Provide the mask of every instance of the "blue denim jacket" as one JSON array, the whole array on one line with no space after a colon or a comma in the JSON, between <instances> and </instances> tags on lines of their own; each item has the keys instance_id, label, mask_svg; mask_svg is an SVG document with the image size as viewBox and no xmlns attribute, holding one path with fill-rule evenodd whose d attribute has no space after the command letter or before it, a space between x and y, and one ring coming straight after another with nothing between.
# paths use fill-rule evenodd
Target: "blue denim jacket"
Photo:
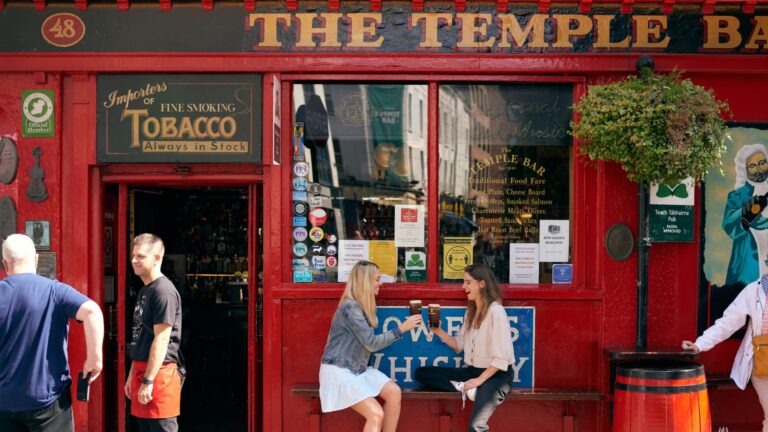
<instances>
[{"instance_id":1,"label":"blue denim jacket","mask_svg":"<svg viewBox=\"0 0 768 432\"><path fill-rule=\"evenodd\" d=\"M357 374L362 373L367 368L371 353L387 347L403 336L398 327L380 334L374 334L374 329L367 321L363 310L360 304L352 300L345 300L338 307L333 318L329 334L322 358L321 363L346 368Z\"/></svg>"}]
</instances>

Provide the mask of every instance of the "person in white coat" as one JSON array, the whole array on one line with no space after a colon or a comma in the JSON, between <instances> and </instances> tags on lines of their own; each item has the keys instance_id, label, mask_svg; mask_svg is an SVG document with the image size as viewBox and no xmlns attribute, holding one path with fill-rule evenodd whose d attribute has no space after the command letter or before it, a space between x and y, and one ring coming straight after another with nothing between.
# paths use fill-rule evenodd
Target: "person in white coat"
<instances>
[{"instance_id":1,"label":"person in white coat","mask_svg":"<svg viewBox=\"0 0 768 432\"><path fill-rule=\"evenodd\" d=\"M743 390L751 379L764 412L763 432L768 432L768 377L758 377L753 374L753 353L752 338L757 335L768 334L768 314L766 314L766 292L768 292L768 274L746 286L724 312L722 316L694 342L683 340L682 349L694 352L707 351L726 339L746 324L749 317L749 322L742 342L736 355L730 376L738 387Z\"/></svg>"}]
</instances>

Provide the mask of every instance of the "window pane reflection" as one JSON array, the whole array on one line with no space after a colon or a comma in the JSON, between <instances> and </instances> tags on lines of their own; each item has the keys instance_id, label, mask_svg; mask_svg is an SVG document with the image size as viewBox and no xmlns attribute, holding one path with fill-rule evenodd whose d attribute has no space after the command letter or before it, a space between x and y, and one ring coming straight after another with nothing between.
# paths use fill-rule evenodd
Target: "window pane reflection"
<instances>
[{"instance_id":1,"label":"window pane reflection","mask_svg":"<svg viewBox=\"0 0 768 432\"><path fill-rule=\"evenodd\" d=\"M328 83L304 83L293 85L293 107L294 117L292 158L293 230L293 260L294 282L343 282L350 267L357 259L366 259L379 264L384 282L426 281L426 225L427 181L426 114L423 109L427 99L427 85Z\"/></svg>"},{"instance_id":2,"label":"window pane reflection","mask_svg":"<svg viewBox=\"0 0 768 432\"><path fill-rule=\"evenodd\" d=\"M570 85L550 84L507 84L475 85L441 85L439 94L440 214L440 278L444 281L457 281L463 277L463 267L470 262L483 262L492 268L502 283L552 283L552 264L570 262L571 178L571 140L566 131L571 118L572 90ZM562 280L567 280L568 275L559 273ZM567 266L557 270L567 271Z\"/></svg>"}]
</instances>

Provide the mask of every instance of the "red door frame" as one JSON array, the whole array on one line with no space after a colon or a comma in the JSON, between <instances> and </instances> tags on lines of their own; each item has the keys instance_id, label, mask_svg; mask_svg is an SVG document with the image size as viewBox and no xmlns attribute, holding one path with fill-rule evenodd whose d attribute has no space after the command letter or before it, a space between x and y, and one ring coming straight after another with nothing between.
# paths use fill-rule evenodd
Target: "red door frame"
<instances>
[{"instance_id":1,"label":"red door frame","mask_svg":"<svg viewBox=\"0 0 768 432\"><path fill-rule=\"evenodd\" d=\"M128 240L128 186L179 187L211 187L236 186L248 188L248 220L247 224L248 240L248 270L250 277L248 283L248 337L247 341L248 369L248 407L248 431L256 431L261 421L257 407L263 402L258 391L260 379L256 365L259 349L257 337L256 320L258 289L258 258L259 250L257 238L258 232L259 193L257 189L262 180L261 175L216 175L185 175L181 178L176 176L159 177L152 175L147 176L130 173L133 167L127 165L121 174L115 173L104 175L98 188L99 202L103 202L104 183L118 183L117 248L116 283L117 322L117 391L117 432L124 432L127 417L124 393L122 391L125 380L126 355L125 324L126 313L125 306L125 283L128 272L127 267L130 246ZM100 236L95 236L92 250L101 250L95 247L104 243ZM94 205L94 219L103 212L101 206ZM100 268L95 265L91 268Z\"/></svg>"}]
</instances>

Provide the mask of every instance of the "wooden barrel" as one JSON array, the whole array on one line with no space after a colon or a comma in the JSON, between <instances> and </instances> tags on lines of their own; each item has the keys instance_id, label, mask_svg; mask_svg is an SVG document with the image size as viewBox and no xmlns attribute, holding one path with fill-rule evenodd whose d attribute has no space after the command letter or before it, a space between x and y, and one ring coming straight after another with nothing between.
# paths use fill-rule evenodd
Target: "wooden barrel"
<instances>
[{"instance_id":1,"label":"wooden barrel","mask_svg":"<svg viewBox=\"0 0 768 432\"><path fill-rule=\"evenodd\" d=\"M613 432L711 432L711 423L704 366L696 363L675 361L658 361L654 362L631 363L617 367L613 414Z\"/></svg>"}]
</instances>

